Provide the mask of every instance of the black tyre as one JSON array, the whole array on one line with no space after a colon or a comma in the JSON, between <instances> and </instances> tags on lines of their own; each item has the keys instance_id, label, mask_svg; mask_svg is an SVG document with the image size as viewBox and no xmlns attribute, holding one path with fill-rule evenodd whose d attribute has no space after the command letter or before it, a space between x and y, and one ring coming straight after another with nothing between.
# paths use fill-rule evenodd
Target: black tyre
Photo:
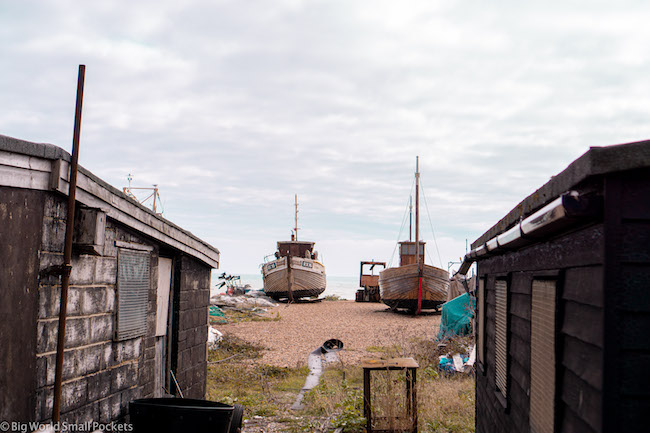
<instances>
[{"instance_id":1,"label":"black tyre","mask_svg":"<svg viewBox=\"0 0 650 433\"><path fill-rule=\"evenodd\" d=\"M229 433L240 433L243 420L243 414L244 410L243 406L239 405L234 405L234 409L232 415L229 431Z\"/></svg>"}]
</instances>

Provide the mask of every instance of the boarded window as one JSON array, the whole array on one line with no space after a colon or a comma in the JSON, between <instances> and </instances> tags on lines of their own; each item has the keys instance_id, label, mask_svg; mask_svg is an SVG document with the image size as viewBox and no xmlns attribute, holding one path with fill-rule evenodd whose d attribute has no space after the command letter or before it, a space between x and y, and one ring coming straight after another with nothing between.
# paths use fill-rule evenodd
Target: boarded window
<instances>
[{"instance_id":1,"label":"boarded window","mask_svg":"<svg viewBox=\"0 0 650 433\"><path fill-rule=\"evenodd\" d=\"M476 319L478 323L476 327L478 333L477 340L478 340L477 347L478 360L481 365L485 366L485 280L481 278L482 279L478 279L477 304L477 314Z\"/></svg>"},{"instance_id":2,"label":"boarded window","mask_svg":"<svg viewBox=\"0 0 650 433\"><path fill-rule=\"evenodd\" d=\"M552 280L534 280L532 284L531 329L531 374L530 397L530 425L532 433L554 433L555 403L555 353L556 317L555 313L556 307L556 282Z\"/></svg>"},{"instance_id":3,"label":"boarded window","mask_svg":"<svg viewBox=\"0 0 650 433\"><path fill-rule=\"evenodd\" d=\"M134 251L120 249L118 253L117 303L117 313L115 339L119 341L134 338L145 335L148 297L150 285L150 254L146 252Z\"/></svg>"},{"instance_id":4,"label":"boarded window","mask_svg":"<svg viewBox=\"0 0 650 433\"><path fill-rule=\"evenodd\" d=\"M504 398L507 398L507 394L508 356L507 358L508 351L507 342L508 338L507 315L508 308L507 301L507 284L505 280L497 280L495 283L495 310L496 315L495 320L495 380L498 391L502 394Z\"/></svg>"},{"instance_id":5,"label":"boarded window","mask_svg":"<svg viewBox=\"0 0 650 433\"><path fill-rule=\"evenodd\" d=\"M156 336L162 336L167 334L169 302L171 285L172 269L172 259L160 257L158 261L158 275L157 298L156 325Z\"/></svg>"},{"instance_id":6,"label":"boarded window","mask_svg":"<svg viewBox=\"0 0 650 433\"><path fill-rule=\"evenodd\" d=\"M400 254L403 255L416 255L416 247L415 243L411 243L413 244L402 244L400 250ZM420 255L424 255L424 243L420 243L419 246Z\"/></svg>"}]
</instances>

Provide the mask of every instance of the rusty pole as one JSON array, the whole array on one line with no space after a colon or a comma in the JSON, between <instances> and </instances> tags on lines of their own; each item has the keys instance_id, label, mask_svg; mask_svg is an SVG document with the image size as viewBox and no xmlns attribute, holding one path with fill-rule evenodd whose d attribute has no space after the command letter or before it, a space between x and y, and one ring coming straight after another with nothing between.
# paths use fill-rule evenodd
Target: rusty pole
<instances>
[{"instance_id":1,"label":"rusty pole","mask_svg":"<svg viewBox=\"0 0 650 433\"><path fill-rule=\"evenodd\" d=\"M79 148L79 141L82 109L85 72L85 65L79 65L77 93L74 129L72 155L70 166L68 203L64 252L64 262L62 271L60 305L58 333L54 391L54 399L52 417L54 424L58 423L60 418L63 362L65 341L65 333L68 291L71 269L72 246L74 225L75 205Z\"/></svg>"}]
</instances>

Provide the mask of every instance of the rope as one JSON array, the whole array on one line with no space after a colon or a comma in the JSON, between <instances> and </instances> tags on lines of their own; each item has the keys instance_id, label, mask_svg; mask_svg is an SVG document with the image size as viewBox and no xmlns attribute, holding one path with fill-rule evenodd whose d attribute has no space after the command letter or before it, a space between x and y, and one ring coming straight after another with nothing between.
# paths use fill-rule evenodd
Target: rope
<instances>
[{"instance_id":1,"label":"rope","mask_svg":"<svg viewBox=\"0 0 650 433\"><path fill-rule=\"evenodd\" d=\"M437 242L434 229L432 224L427 202L425 193L424 192L424 187L422 186L422 182L419 183L421 187L424 200L425 206L429 220L430 226L432 232L434 243L438 256L440 264L440 268L443 269L443 266L441 258L439 251Z\"/></svg>"},{"instance_id":2,"label":"rope","mask_svg":"<svg viewBox=\"0 0 650 433\"><path fill-rule=\"evenodd\" d=\"M407 202L406 208L402 221L400 229L396 243L392 254L389 263L388 267L391 267L395 254L396 251L399 244L399 239L401 238L401 234L406 222L406 216L408 215L409 207L409 202ZM412 194L414 188L415 180L413 180L409 196L409 200L410 202L410 197Z\"/></svg>"}]
</instances>

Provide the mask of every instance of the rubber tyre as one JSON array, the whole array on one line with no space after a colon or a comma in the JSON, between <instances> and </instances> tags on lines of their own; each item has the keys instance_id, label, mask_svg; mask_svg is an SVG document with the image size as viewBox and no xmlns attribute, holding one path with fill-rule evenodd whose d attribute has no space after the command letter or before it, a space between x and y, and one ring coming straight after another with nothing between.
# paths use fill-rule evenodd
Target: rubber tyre
<instances>
[{"instance_id":1,"label":"rubber tyre","mask_svg":"<svg viewBox=\"0 0 650 433\"><path fill-rule=\"evenodd\" d=\"M243 414L244 410L243 406L239 405L234 405L234 408L230 424L229 433L240 433L243 420Z\"/></svg>"}]
</instances>

